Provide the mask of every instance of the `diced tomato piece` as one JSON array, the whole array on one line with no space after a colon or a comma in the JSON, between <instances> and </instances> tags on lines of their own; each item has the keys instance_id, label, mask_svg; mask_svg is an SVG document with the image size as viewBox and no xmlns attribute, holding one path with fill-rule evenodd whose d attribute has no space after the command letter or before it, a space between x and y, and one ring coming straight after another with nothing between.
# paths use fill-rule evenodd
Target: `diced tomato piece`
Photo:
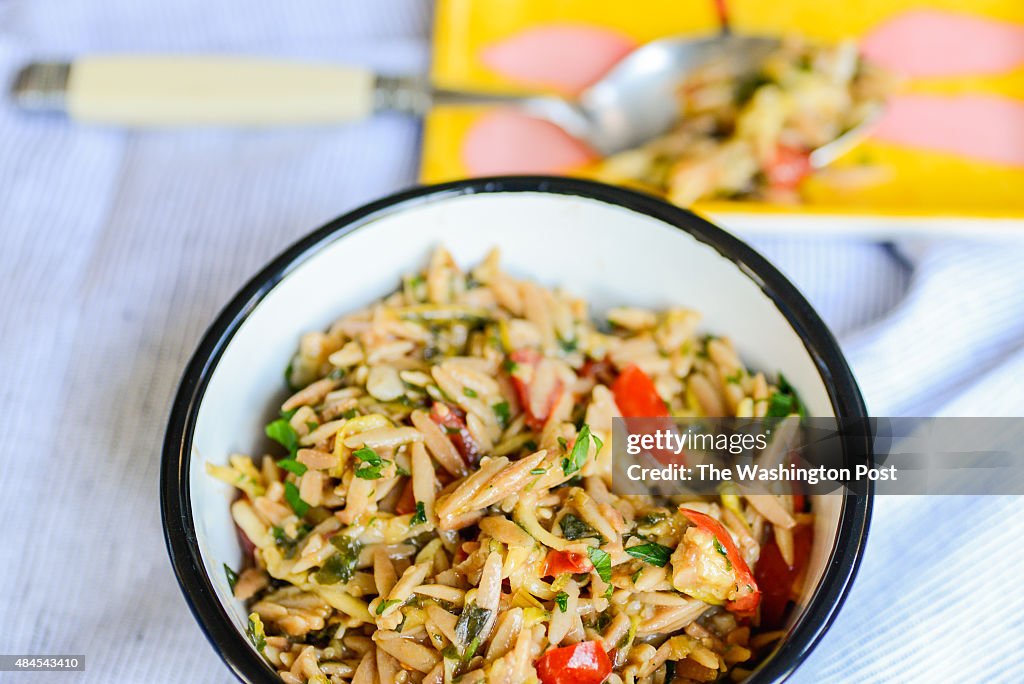
<instances>
[{"instance_id":1,"label":"diced tomato piece","mask_svg":"<svg viewBox=\"0 0 1024 684\"><path fill-rule=\"evenodd\" d=\"M395 510L397 514L402 515L414 513L416 510L416 503L415 496L412 484L412 478L407 478L403 489L401 495L397 501Z\"/></svg>"},{"instance_id":2,"label":"diced tomato piece","mask_svg":"<svg viewBox=\"0 0 1024 684\"><path fill-rule=\"evenodd\" d=\"M667 407L658 393L652 380L638 366L631 364L624 369L611 387L617 407L624 417L643 417L647 418L666 417L670 415Z\"/></svg>"},{"instance_id":3,"label":"diced tomato piece","mask_svg":"<svg viewBox=\"0 0 1024 684\"><path fill-rule=\"evenodd\" d=\"M612 663L599 640L581 642L576 644L546 651L536 663L537 674L542 684L601 684L612 671Z\"/></svg>"},{"instance_id":4,"label":"diced tomato piece","mask_svg":"<svg viewBox=\"0 0 1024 684\"><path fill-rule=\"evenodd\" d=\"M587 555L575 552L550 550L545 558L542 575L544 577L556 577L565 573L577 574L582 573L588 573L594 569L593 564Z\"/></svg>"},{"instance_id":5,"label":"diced tomato piece","mask_svg":"<svg viewBox=\"0 0 1024 684\"><path fill-rule=\"evenodd\" d=\"M761 624L763 628L772 629L781 628L791 599L794 584L798 579L805 567L810 553L813 531L810 525L801 525L793 529L794 539L794 563L792 567L788 566L782 557L774 537L762 546L759 558L755 570L755 578L762 592L761 613Z\"/></svg>"},{"instance_id":6,"label":"diced tomato piece","mask_svg":"<svg viewBox=\"0 0 1024 684\"><path fill-rule=\"evenodd\" d=\"M511 377L519 398L521 406L525 412L527 425L533 430L538 431L542 430L551 412L564 390L564 384L559 380L549 394L540 410L536 411L531 401L531 383L524 380L520 373L512 372ZM515 364L530 367L535 374L542 359L541 353L536 350L527 348L513 351L509 357Z\"/></svg>"},{"instance_id":7,"label":"diced tomato piece","mask_svg":"<svg viewBox=\"0 0 1024 684\"><path fill-rule=\"evenodd\" d=\"M777 188L794 190L812 171L808 152L781 144L777 146L774 159L766 165L765 172L770 185Z\"/></svg>"},{"instance_id":8,"label":"diced tomato piece","mask_svg":"<svg viewBox=\"0 0 1024 684\"><path fill-rule=\"evenodd\" d=\"M432 407L430 415L431 419L440 426L460 454L468 466L475 466L481 457L481 449L472 436L467 427L461 411L445 403L435 402Z\"/></svg>"},{"instance_id":9,"label":"diced tomato piece","mask_svg":"<svg viewBox=\"0 0 1024 684\"><path fill-rule=\"evenodd\" d=\"M727 610L741 616L752 616L755 612L761 599L761 594L754 576L735 543L731 535L720 522L705 514L682 506L679 511L700 529L712 534L726 551L726 555L733 567L739 595L735 600L727 602L725 606Z\"/></svg>"}]
</instances>

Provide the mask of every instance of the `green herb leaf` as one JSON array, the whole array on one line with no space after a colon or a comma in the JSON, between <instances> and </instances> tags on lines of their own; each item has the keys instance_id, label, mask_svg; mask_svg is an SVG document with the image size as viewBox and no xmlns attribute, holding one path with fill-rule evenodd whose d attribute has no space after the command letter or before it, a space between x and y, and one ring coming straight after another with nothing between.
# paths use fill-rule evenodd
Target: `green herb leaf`
<instances>
[{"instance_id":1,"label":"green herb leaf","mask_svg":"<svg viewBox=\"0 0 1024 684\"><path fill-rule=\"evenodd\" d=\"M284 378L286 386L290 391L295 392L302 388L294 386L292 379L294 362L295 358L293 357L289 362L284 371Z\"/></svg>"},{"instance_id":2,"label":"green herb leaf","mask_svg":"<svg viewBox=\"0 0 1024 684\"><path fill-rule=\"evenodd\" d=\"M229 586L229 587L233 593L237 582L239 577L237 573L225 563L223 567Z\"/></svg>"},{"instance_id":3,"label":"green herb leaf","mask_svg":"<svg viewBox=\"0 0 1024 684\"><path fill-rule=\"evenodd\" d=\"M766 413L766 417L784 417L795 414L805 418L807 414L806 408L795 389L780 371L778 375L778 391L772 393L769 398L769 403Z\"/></svg>"},{"instance_id":4,"label":"green herb leaf","mask_svg":"<svg viewBox=\"0 0 1024 684\"><path fill-rule=\"evenodd\" d=\"M364 465L355 470L354 475L360 479L371 480L380 479L382 476L382 469L384 465L383 463L379 465Z\"/></svg>"},{"instance_id":5,"label":"green herb leaf","mask_svg":"<svg viewBox=\"0 0 1024 684\"><path fill-rule=\"evenodd\" d=\"M297 516L302 517L308 512L310 505L301 499L298 487L292 482L286 482L284 486L284 495L286 500Z\"/></svg>"},{"instance_id":6,"label":"green herb leaf","mask_svg":"<svg viewBox=\"0 0 1024 684\"><path fill-rule=\"evenodd\" d=\"M589 557L593 564L595 569L602 580L607 583L611 581L611 568L612 568L610 556L607 552L595 547L589 547L587 550Z\"/></svg>"},{"instance_id":7,"label":"green herb leaf","mask_svg":"<svg viewBox=\"0 0 1024 684\"><path fill-rule=\"evenodd\" d=\"M402 601L398 599L394 599L392 600L385 600L380 602L376 608L375 612L378 616L383 614L389 607L402 603Z\"/></svg>"},{"instance_id":8,"label":"green herb leaf","mask_svg":"<svg viewBox=\"0 0 1024 684\"><path fill-rule=\"evenodd\" d=\"M264 654L266 643L266 637L264 627L258 613L254 612L248 616L248 623L246 631L247 636L260 654Z\"/></svg>"},{"instance_id":9,"label":"green herb leaf","mask_svg":"<svg viewBox=\"0 0 1024 684\"><path fill-rule=\"evenodd\" d=\"M491 619L493 614L491 610L480 607L471 603L465 606L456 624L455 634L459 642L466 646L464 653L468 652L474 640L478 640L481 633Z\"/></svg>"},{"instance_id":10,"label":"green herb leaf","mask_svg":"<svg viewBox=\"0 0 1024 684\"><path fill-rule=\"evenodd\" d=\"M478 398L478 393L474 390L466 386L463 390L464 395L470 398Z\"/></svg>"},{"instance_id":11,"label":"green herb leaf","mask_svg":"<svg viewBox=\"0 0 1024 684\"><path fill-rule=\"evenodd\" d=\"M555 601L559 608L561 612L565 613L567 610L568 594L565 592L559 592L555 597Z\"/></svg>"},{"instance_id":12,"label":"green herb leaf","mask_svg":"<svg viewBox=\"0 0 1024 684\"><path fill-rule=\"evenodd\" d=\"M350 420L355 418L360 414L356 408L351 408L342 413L342 417L347 420Z\"/></svg>"},{"instance_id":13,"label":"green herb leaf","mask_svg":"<svg viewBox=\"0 0 1024 684\"><path fill-rule=\"evenodd\" d=\"M352 453L356 458L363 463L354 473L357 478L370 480L382 478L382 470L389 462L381 458L372 448L367 447L363 447Z\"/></svg>"},{"instance_id":14,"label":"green herb leaf","mask_svg":"<svg viewBox=\"0 0 1024 684\"><path fill-rule=\"evenodd\" d=\"M559 520L559 526L565 539L572 541L587 538L594 538L604 543L604 538L590 525L571 513L567 513Z\"/></svg>"},{"instance_id":15,"label":"green herb leaf","mask_svg":"<svg viewBox=\"0 0 1024 684\"><path fill-rule=\"evenodd\" d=\"M502 366L503 370L510 374L514 374L518 368L518 364L514 361L507 358L503 361Z\"/></svg>"},{"instance_id":16,"label":"green herb leaf","mask_svg":"<svg viewBox=\"0 0 1024 684\"><path fill-rule=\"evenodd\" d=\"M672 553L671 549L667 547L653 542L626 548L625 551L631 556L645 562L659 567L663 567L668 563Z\"/></svg>"},{"instance_id":17,"label":"green herb leaf","mask_svg":"<svg viewBox=\"0 0 1024 684\"><path fill-rule=\"evenodd\" d=\"M416 511L410 521L410 526L414 526L426 523L426 519L425 506L424 502L416 501Z\"/></svg>"},{"instance_id":18,"label":"green herb leaf","mask_svg":"<svg viewBox=\"0 0 1024 684\"><path fill-rule=\"evenodd\" d=\"M479 647L480 643L480 637L474 637L474 638L467 647L462 657L463 662L468 662L472 659Z\"/></svg>"},{"instance_id":19,"label":"green herb leaf","mask_svg":"<svg viewBox=\"0 0 1024 684\"><path fill-rule=\"evenodd\" d=\"M331 544L339 551L326 560L314 576L316 582L325 585L335 584L339 582L347 582L352 578L358 561L361 545L346 535L336 535L330 539Z\"/></svg>"},{"instance_id":20,"label":"green herb leaf","mask_svg":"<svg viewBox=\"0 0 1024 684\"><path fill-rule=\"evenodd\" d=\"M277 464L280 468L299 476L303 475L307 470L307 466L291 458L283 459L277 462Z\"/></svg>"},{"instance_id":21,"label":"green herb leaf","mask_svg":"<svg viewBox=\"0 0 1024 684\"><path fill-rule=\"evenodd\" d=\"M291 458L294 458L299 446L299 437L296 431L290 424L288 419L282 417L268 424L265 428L265 432L268 437L285 447L288 451Z\"/></svg>"},{"instance_id":22,"label":"green herb leaf","mask_svg":"<svg viewBox=\"0 0 1024 684\"><path fill-rule=\"evenodd\" d=\"M728 570L732 570L732 563L728 556L728 553L724 546L718 539L719 538L714 538L714 542L713 540L715 550L726 559L727 567Z\"/></svg>"},{"instance_id":23,"label":"green herb leaf","mask_svg":"<svg viewBox=\"0 0 1024 684\"><path fill-rule=\"evenodd\" d=\"M535 468L530 471L531 476L532 475L541 475L546 473L548 469L542 468Z\"/></svg>"},{"instance_id":24,"label":"green herb leaf","mask_svg":"<svg viewBox=\"0 0 1024 684\"><path fill-rule=\"evenodd\" d=\"M563 352L568 354L573 352L577 350L578 346L578 342L576 339L564 340L558 337L558 342L560 347Z\"/></svg>"},{"instance_id":25,"label":"green herb leaf","mask_svg":"<svg viewBox=\"0 0 1024 684\"><path fill-rule=\"evenodd\" d=\"M379 455L371 448L365 446L353 452L353 456L362 461L371 465L381 465L383 461Z\"/></svg>"},{"instance_id":26,"label":"green herb leaf","mask_svg":"<svg viewBox=\"0 0 1024 684\"><path fill-rule=\"evenodd\" d=\"M510 421L510 405L506 400L493 405L492 408L502 428L507 427Z\"/></svg>"},{"instance_id":27,"label":"green herb leaf","mask_svg":"<svg viewBox=\"0 0 1024 684\"><path fill-rule=\"evenodd\" d=\"M591 434L589 426L584 423L577 437L570 454L562 460L563 472L567 476L579 471L582 468L586 461L589 450Z\"/></svg>"}]
</instances>

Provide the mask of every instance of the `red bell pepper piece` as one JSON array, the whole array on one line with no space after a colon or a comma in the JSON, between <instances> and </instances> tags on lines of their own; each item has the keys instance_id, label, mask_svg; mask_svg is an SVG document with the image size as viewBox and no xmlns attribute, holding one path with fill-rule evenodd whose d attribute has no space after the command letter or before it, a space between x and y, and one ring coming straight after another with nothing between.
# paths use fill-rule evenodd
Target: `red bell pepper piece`
<instances>
[{"instance_id":1,"label":"red bell pepper piece","mask_svg":"<svg viewBox=\"0 0 1024 684\"><path fill-rule=\"evenodd\" d=\"M761 626L770 629L781 628L792 593L793 585L798 579L809 557L813 533L811 525L800 525L794 529L794 566L788 566L782 557L774 537L762 547L755 571L755 577L762 592L761 615Z\"/></svg>"},{"instance_id":2,"label":"red bell pepper piece","mask_svg":"<svg viewBox=\"0 0 1024 684\"><path fill-rule=\"evenodd\" d=\"M447 404L435 402L431 408L430 418L441 427L460 454L468 466L475 466L481 457L481 449L472 436L467 427L461 411Z\"/></svg>"},{"instance_id":3,"label":"red bell pepper piece","mask_svg":"<svg viewBox=\"0 0 1024 684\"><path fill-rule=\"evenodd\" d=\"M755 612L761 599L761 593L754 576L739 550L730 534L720 522L705 514L681 506L680 512L700 529L712 534L726 551L727 557L733 567L740 596L734 600L726 603L726 609L740 616L752 616Z\"/></svg>"},{"instance_id":4,"label":"red bell pepper piece","mask_svg":"<svg viewBox=\"0 0 1024 684\"><path fill-rule=\"evenodd\" d=\"M542 577L556 577L565 573L577 574L582 573L588 573L594 569L593 563L587 555L575 552L550 550L544 561Z\"/></svg>"},{"instance_id":5,"label":"red bell pepper piece","mask_svg":"<svg viewBox=\"0 0 1024 684\"><path fill-rule=\"evenodd\" d=\"M611 387L617 406L624 417L643 417L647 418L666 417L670 415L667 406L658 394L653 382L638 366L631 364L625 368L615 381Z\"/></svg>"},{"instance_id":6,"label":"red bell pepper piece","mask_svg":"<svg viewBox=\"0 0 1024 684\"><path fill-rule=\"evenodd\" d=\"M538 431L542 430L551 412L564 390L564 386L560 379L556 383L540 411L535 413L530 397L530 382L524 381L520 374L513 372L511 377L519 398L520 403L526 414L526 423L531 429ZM536 350L527 348L513 351L509 357L515 364L530 367L535 374L542 358L541 354Z\"/></svg>"},{"instance_id":7,"label":"red bell pepper piece","mask_svg":"<svg viewBox=\"0 0 1024 684\"><path fill-rule=\"evenodd\" d=\"M542 684L601 684L612 671L612 663L600 642L595 640L579 643L546 651L536 663L536 671Z\"/></svg>"},{"instance_id":8,"label":"red bell pepper piece","mask_svg":"<svg viewBox=\"0 0 1024 684\"><path fill-rule=\"evenodd\" d=\"M766 165L765 172L770 185L777 188L791 190L796 188L812 171L809 159L809 152L781 144L777 146L774 159Z\"/></svg>"},{"instance_id":9,"label":"red bell pepper piece","mask_svg":"<svg viewBox=\"0 0 1024 684\"><path fill-rule=\"evenodd\" d=\"M617 406L624 419L627 431L632 434L652 433L657 430L673 431L675 427L671 420L668 408L658 393L652 380L638 366L631 364L625 368L612 385L611 389ZM674 463L686 465L685 451L677 454L670 449L649 449L650 454L660 462L666 465ZM639 420L631 421L630 419L654 419L662 420Z\"/></svg>"}]
</instances>

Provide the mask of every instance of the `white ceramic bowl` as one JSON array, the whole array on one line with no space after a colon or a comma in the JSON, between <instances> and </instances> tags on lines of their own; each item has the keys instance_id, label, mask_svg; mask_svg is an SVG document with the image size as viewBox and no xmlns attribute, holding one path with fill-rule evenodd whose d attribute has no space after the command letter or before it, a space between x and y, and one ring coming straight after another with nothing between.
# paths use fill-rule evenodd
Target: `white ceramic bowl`
<instances>
[{"instance_id":1,"label":"white ceramic bowl","mask_svg":"<svg viewBox=\"0 0 1024 684\"><path fill-rule=\"evenodd\" d=\"M866 414L861 396L831 334L798 291L773 267L742 242L692 214L645 195L585 181L540 176L471 180L413 190L381 200L337 219L290 248L250 281L214 322L185 372L169 423L164 450L161 502L168 548L181 586L198 621L228 666L244 682L280 681L245 638L246 611L229 590L222 564L238 567L242 554L229 509L231 488L204 474L204 461L223 463L232 452L259 453L264 427L284 394L282 375L302 332L325 328L337 317L394 291L401 275L422 266L434 246L444 244L461 264L475 264L493 246L501 247L503 266L513 274L564 287L588 299L596 316L610 306L628 304L657 308L680 304L702 311L704 328L732 339L749 367L782 371L799 392L812 415L858 418ZM835 495L815 498L816 525L808 588L790 619L790 635L749 681L782 681L808 654L836 614L855 573L866 536L871 500L867 496Z\"/></svg>"}]
</instances>

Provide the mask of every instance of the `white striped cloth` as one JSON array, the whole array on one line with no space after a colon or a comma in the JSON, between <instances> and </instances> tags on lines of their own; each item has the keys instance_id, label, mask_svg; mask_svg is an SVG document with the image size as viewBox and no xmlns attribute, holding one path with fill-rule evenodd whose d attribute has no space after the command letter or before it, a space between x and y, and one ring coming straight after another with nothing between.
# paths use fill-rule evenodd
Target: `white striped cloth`
<instances>
[{"instance_id":1,"label":"white striped cloth","mask_svg":"<svg viewBox=\"0 0 1024 684\"><path fill-rule=\"evenodd\" d=\"M0 557L0 653L86 655L85 673L38 678L64 682L225 682L231 679L186 609L164 551L157 498L159 448L171 398L185 361L220 306L261 264L309 229L345 210L414 181L418 132L415 123L392 116L344 127L297 131L132 133L75 127L57 118L26 117L3 102L0 106L0 439L0 518L4 526ZM903 249L855 240L754 240L799 285L842 339L874 414L1013 415L1024 404L1020 378L1024 368L1024 249L1019 245L940 241ZM849 600L834 627L795 678L797 682L1017 681L1024 645L1024 604L1017 586L1024 557L1016 498L911 498L879 500L865 562ZM306 0L284 3L111 0L8 0L0 3L0 83L28 58L102 51L168 51L253 53L353 61L396 73L424 68L427 53L428 7L416 0L353 2ZM0 681L23 681L1 672Z\"/></svg>"}]
</instances>

